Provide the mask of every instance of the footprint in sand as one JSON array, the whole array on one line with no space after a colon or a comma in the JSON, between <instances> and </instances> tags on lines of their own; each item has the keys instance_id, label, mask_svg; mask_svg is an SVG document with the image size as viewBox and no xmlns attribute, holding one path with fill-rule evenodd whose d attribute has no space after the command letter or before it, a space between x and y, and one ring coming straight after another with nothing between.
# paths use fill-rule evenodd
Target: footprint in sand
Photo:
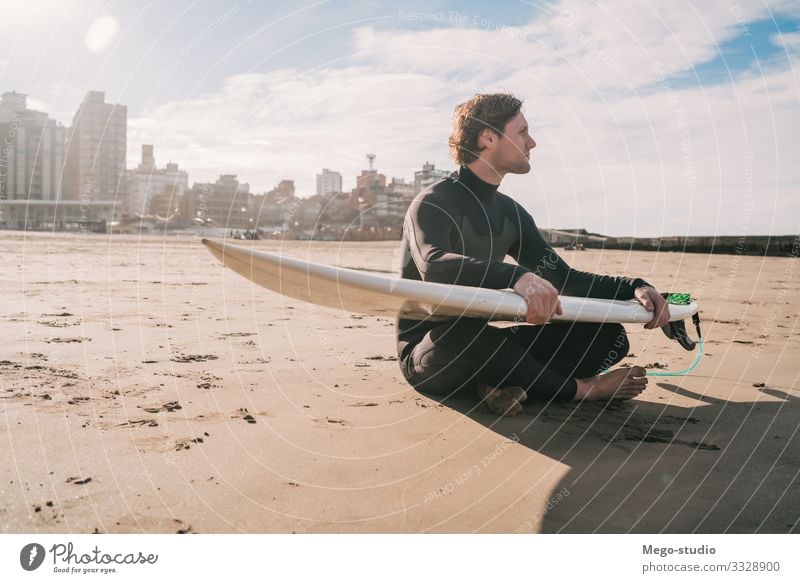
<instances>
[{"instance_id":1,"label":"footprint in sand","mask_svg":"<svg viewBox=\"0 0 800 583\"><path fill-rule=\"evenodd\" d=\"M220 377L212 374L205 371L203 371L200 375L201 382L197 384L197 388L208 390L214 388L218 388L222 385L215 384L215 381L220 381L223 379Z\"/></svg>"},{"instance_id":2,"label":"footprint in sand","mask_svg":"<svg viewBox=\"0 0 800 583\"><path fill-rule=\"evenodd\" d=\"M180 363L205 362L211 360L215 360L219 358L218 356L212 354L200 355L192 355L194 354L187 355L183 354L179 354L170 359L172 362Z\"/></svg>"},{"instance_id":3,"label":"footprint in sand","mask_svg":"<svg viewBox=\"0 0 800 583\"><path fill-rule=\"evenodd\" d=\"M231 416L231 418L240 418L247 422L247 423L254 424L258 421L248 412L247 408L241 408L237 410L238 415Z\"/></svg>"},{"instance_id":4,"label":"footprint in sand","mask_svg":"<svg viewBox=\"0 0 800 583\"><path fill-rule=\"evenodd\" d=\"M173 412L182 409L182 406L176 401L171 401L173 402L168 402L161 405L151 406L138 406L146 412L150 413L169 412Z\"/></svg>"},{"instance_id":5,"label":"footprint in sand","mask_svg":"<svg viewBox=\"0 0 800 583\"><path fill-rule=\"evenodd\" d=\"M644 365L645 370L646 369L666 369L667 367L668 366L659 362L655 362L653 363L649 363Z\"/></svg>"},{"instance_id":6,"label":"footprint in sand","mask_svg":"<svg viewBox=\"0 0 800 583\"><path fill-rule=\"evenodd\" d=\"M34 523L39 527L52 529L56 525L63 523L65 506L57 505L52 501L48 501L44 504L32 504L34 515Z\"/></svg>"},{"instance_id":7,"label":"footprint in sand","mask_svg":"<svg viewBox=\"0 0 800 583\"><path fill-rule=\"evenodd\" d=\"M661 443L672 445L682 445L695 449L711 451L719 451L721 447L712 444L675 438L673 430L656 427L655 422L643 419L639 422L628 423L624 424L618 435L608 440L613 442L626 441ZM662 424L684 426L688 424L697 424L699 420L692 417L663 416L659 419Z\"/></svg>"},{"instance_id":8,"label":"footprint in sand","mask_svg":"<svg viewBox=\"0 0 800 583\"><path fill-rule=\"evenodd\" d=\"M117 424L116 427L133 427L140 426L157 427L159 423L155 420L151 419L141 419L139 420L130 420L123 423Z\"/></svg>"},{"instance_id":9,"label":"footprint in sand","mask_svg":"<svg viewBox=\"0 0 800 583\"><path fill-rule=\"evenodd\" d=\"M84 485L89 483L93 479L90 477L85 478L73 477L69 477L71 478L67 478L66 483L70 483L76 485Z\"/></svg>"},{"instance_id":10,"label":"footprint in sand","mask_svg":"<svg viewBox=\"0 0 800 583\"><path fill-rule=\"evenodd\" d=\"M177 518L160 517L150 516L138 513L122 515L109 529L113 532L134 533L163 534L185 534L193 532L192 526ZM100 531L104 530L96 527L96 530Z\"/></svg>"},{"instance_id":11,"label":"footprint in sand","mask_svg":"<svg viewBox=\"0 0 800 583\"><path fill-rule=\"evenodd\" d=\"M209 437L209 433L204 432L203 437L185 438L175 441L175 451L187 450L191 448L191 443L198 444L204 443L204 438Z\"/></svg>"},{"instance_id":12,"label":"footprint in sand","mask_svg":"<svg viewBox=\"0 0 800 583\"><path fill-rule=\"evenodd\" d=\"M40 320L36 323L49 327L56 328L62 328L71 326L79 324L79 322L67 322L51 320Z\"/></svg>"}]
</instances>

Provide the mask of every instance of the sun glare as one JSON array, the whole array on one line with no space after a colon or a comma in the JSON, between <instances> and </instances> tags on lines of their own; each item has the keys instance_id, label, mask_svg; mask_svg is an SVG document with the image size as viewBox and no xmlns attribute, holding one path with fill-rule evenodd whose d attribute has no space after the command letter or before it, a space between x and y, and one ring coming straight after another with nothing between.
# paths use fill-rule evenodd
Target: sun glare
<instances>
[{"instance_id":1,"label":"sun glare","mask_svg":"<svg viewBox=\"0 0 800 583\"><path fill-rule=\"evenodd\" d=\"M91 24L84 39L85 45L90 52L97 53L103 52L111 45L119 30L119 23L113 16L106 15L98 18Z\"/></svg>"}]
</instances>

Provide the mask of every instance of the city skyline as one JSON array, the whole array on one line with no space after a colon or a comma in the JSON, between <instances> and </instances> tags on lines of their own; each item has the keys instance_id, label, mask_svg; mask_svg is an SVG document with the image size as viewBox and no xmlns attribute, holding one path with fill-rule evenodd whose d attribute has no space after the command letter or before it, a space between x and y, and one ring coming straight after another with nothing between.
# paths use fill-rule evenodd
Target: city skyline
<instances>
[{"instance_id":1,"label":"city skyline","mask_svg":"<svg viewBox=\"0 0 800 583\"><path fill-rule=\"evenodd\" d=\"M800 124L795 66L800 50L799 11L795 3L773 2L757 5L727 3L721 8L661 6L632 10L615 1L599 7L560 2L537 7L524 2L503 2L488 8L477 3L388 3L322 2L294 9L287 4L181 2L167 7L120 2L80 2L67 6L46 1L7 4L0 32L0 88L29 95L29 106L63 122L70 119L87 90L97 90L130 108L126 167L135 168L142 144L154 144L161 165L172 159L198 183L232 172L262 193L286 178L295 179L300 195L315 193L315 175L324 167L342 172L345 190L351 189L369 151L376 153L382 174L409 179L425 160L444 170L454 168L446 150L453 107L476 91L509 90L523 98L537 146L530 175L508 177L500 188L530 210L540 224L557 228L578 226L613 235L649 236L691 234L784 234L798 232L800 167L794 143Z\"/></svg>"},{"instance_id":2,"label":"city skyline","mask_svg":"<svg viewBox=\"0 0 800 583\"><path fill-rule=\"evenodd\" d=\"M48 130L58 130L67 136L65 142L67 151L69 151L69 135L80 126L75 124L81 120L81 110L87 105L92 105L96 102L107 108L109 112L116 112L116 116L123 115L123 124L127 119L127 106L123 104L104 103L105 96L104 92L96 90L89 90L72 118L72 123L67 124L51 116L49 112L35 109L30 105L36 101L30 99L29 95L20 91L12 90L2 94L9 103L16 100L25 105L18 106L14 104L8 105L8 109L12 111L6 120L0 118L1 122L18 124L16 110L26 113L27 117L36 116L41 126L46 120ZM152 179L153 173L167 171L178 173L178 167L181 163L171 160L163 164L164 168L158 168L154 150L155 144L142 143L138 149L137 157L133 162L126 156L124 169L129 177L138 172ZM334 169L320 168L321 174L316 174L316 186L313 192L309 192L299 195L303 197L308 197L336 192L349 192L355 188L361 175L352 177L353 188L343 188L344 181L342 173ZM427 169L433 171L434 165L426 161L419 166L413 169L411 176L393 177L402 180L409 180L414 181L416 174ZM94 122L97 127L92 131L101 135L105 133L104 128L108 114L101 116ZM365 172L363 166L369 166L373 165L377 155L365 153L361 173ZM65 179L62 189L79 194L80 188L69 188L68 183L73 182L80 184L78 178L71 180ZM332 179L337 188L324 187L320 193L321 183L321 177L327 181ZM56 194L56 186L45 199L50 200L55 200L64 194ZM265 194L275 189L276 185L266 187L255 194ZM138 203L144 202L145 196L139 192L136 197ZM67 163L64 161L59 171L65 171L68 175ZM436 170L437 176L443 176L450 173L447 171ZM114 199L114 195L105 195L100 198L106 200ZM220 168L218 176L231 174ZM80 148L77 140L78 147L73 150L73 156L77 156ZM116 178L104 181L112 185L116 183ZM41 137L38 132L34 138L37 143ZM285 182L288 178L281 178L277 184ZM122 140L124 144L127 133L123 132ZM104 190L113 191L115 186ZM184 170L179 171L183 174L189 174ZM77 199L78 195L74 194L72 198ZM123 197L127 195L126 191L122 193ZM129 156L130 148L126 148ZM30 155L36 154L34 149Z\"/></svg>"}]
</instances>

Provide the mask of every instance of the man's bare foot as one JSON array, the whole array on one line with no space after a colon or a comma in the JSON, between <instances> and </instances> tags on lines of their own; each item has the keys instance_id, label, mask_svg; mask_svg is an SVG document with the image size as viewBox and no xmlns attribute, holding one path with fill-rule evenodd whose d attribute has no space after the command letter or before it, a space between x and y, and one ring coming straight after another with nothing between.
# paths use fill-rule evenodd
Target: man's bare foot
<instances>
[{"instance_id":1,"label":"man's bare foot","mask_svg":"<svg viewBox=\"0 0 800 583\"><path fill-rule=\"evenodd\" d=\"M499 415L514 416L522 412L523 408L522 403L527 399L527 395L523 389L518 386L514 386L499 388L486 385L480 385L478 389L479 398L483 401L491 412Z\"/></svg>"},{"instance_id":2,"label":"man's bare foot","mask_svg":"<svg viewBox=\"0 0 800 583\"><path fill-rule=\"evenodd\" d=\"M583 379L576 379L577 385L577 391L572 401L614 399L631 399L639 395L646 387L647 381L645 368L638 366L618 369L605 374Z\"/></svg>"}]
</instances>

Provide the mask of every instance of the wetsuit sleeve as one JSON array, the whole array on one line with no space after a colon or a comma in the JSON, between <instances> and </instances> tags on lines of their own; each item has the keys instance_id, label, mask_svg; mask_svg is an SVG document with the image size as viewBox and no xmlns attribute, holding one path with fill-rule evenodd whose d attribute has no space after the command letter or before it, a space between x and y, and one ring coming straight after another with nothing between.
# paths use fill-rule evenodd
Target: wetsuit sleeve
<instances>
[{"instance_id":1,"label":"wetsuit sleeve","mask_svg":"<svg viewBox=\"0 0 800 583\"><path fill-rule=\"evenodd\" d=\"M453 240L461 240L453 212L430 199L416 199L410 206L405 219L404 226L409 243L410 254L423 281L450 284L497 289L511 288L521 276L529 271L523 266L497 261L480 259L466 256L460 252Z\"/></svg>"},{"instance_id":2,"label":"wetsuit sleeve","mask_svg":"<svg viewBox=\"0 0 800 583\"><path fill-rule=\"evenodd\" d=\"M509 253L523 266L552 283L561 295L606 299L616 299L625 300L634 298L634 289L649 284L641 278L630 278L596 274L571 268L544 239L530 214L522 206L516 205L520 223L520 237Z\"/></svg>"}]
</instances>

